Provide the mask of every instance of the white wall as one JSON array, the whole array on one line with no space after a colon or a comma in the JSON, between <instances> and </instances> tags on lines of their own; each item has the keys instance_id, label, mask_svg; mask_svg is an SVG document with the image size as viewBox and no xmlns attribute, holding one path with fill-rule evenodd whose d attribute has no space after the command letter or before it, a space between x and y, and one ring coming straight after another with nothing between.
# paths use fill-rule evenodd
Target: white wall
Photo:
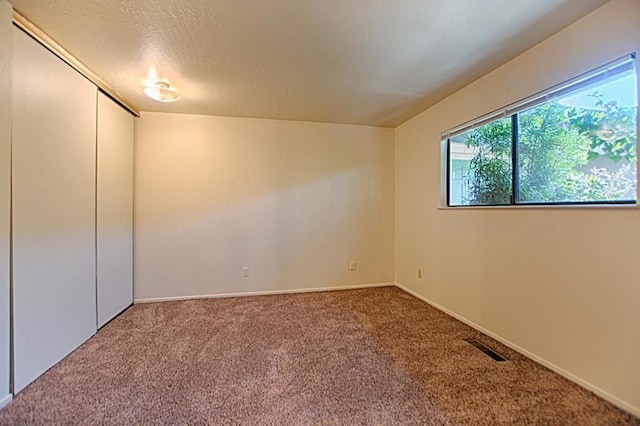
<instances>
[{"instance_id":1,"label":"white wall","mask_svg":"<svg viewBox=\"0 0 640 426\"><path fill-rule=\"evenodd\" d=\"M135 299L268 291L389 282L394 281L394 164L393 129L272 120L150 113L144 113L135 123L135 190L134 249ZM250 266L250 278L241 278L243 266ZM357 272L348 271L349 260L357 261Z\"/></svg>"},{"instance_id":2,"label":"white wall","mask_svg":"<svg viewBox=\"0 0 640 426\"><path fill-rule=\"evenodd\" d=\"M628 53L640 50L640 0L614 0L396 129L396 280L437 304L528 351L585 382L629 410L640 414L640 286L637 266L640 258L640 209L607 208L440 210L440 132L513 102ZM423 268L423 279L417 279L416 268Z\"/></svg>"},{"instance_id":3,"label":"white wall","mask_svg":"<svg viewBox=\"0 0 640 426\"><path fill-rule=\"evenodd\" d=\"M9 331L10 323L9 314L10 310L9 297L9 251L10 241L9 237L10 193L11 147L11 88L12 20L12 8L6 1L0 0L0 60L0 408L3 403L3 398L9 395L10 385L10 336Z\"/></svg>"}]
</instances>

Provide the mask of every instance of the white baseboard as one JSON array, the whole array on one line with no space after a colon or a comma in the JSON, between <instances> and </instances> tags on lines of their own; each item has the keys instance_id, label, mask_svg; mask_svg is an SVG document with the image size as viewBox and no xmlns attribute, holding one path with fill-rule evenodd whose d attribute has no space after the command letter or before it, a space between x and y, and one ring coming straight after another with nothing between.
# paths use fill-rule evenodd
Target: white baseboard
<instances>
[{"instance_id":1,"label":"white baseboard","mask_svg":"<svg viewBox=\"0 0 640 426\"><path fill-rule=\"evenodd\" d=\"M168 297L152 298L134 299L134 304L176 301L199 299L240 297L255 296L302 293L318 292L347 290L367 288L395 286L397 283L390 282L388 283L378 283L338 286L314 288L291 289L275 290L251 292L228 293L216 294L195 295Z\"/></svg>"},{"instance_id":2,"label":"white baseboard","mask_svg":"<svg viewBox=\"0 0 640 426\"><path fill-rule=\"evenodd\" d=\"M9 394L0 399L0 409L4 408L8 403L12 401L13 397L13 395L11 394Z\"/></svg>"},{"instance_id":3,"label":"white baseboard","mask_svg":"<svg viewBox=\"0 0 640 426\"><path fill-rule=\"evenodd\" d=\"M546 360L500 336L486 329L446 308L443 307L414 291L398 283L394 283L397 287L452 317L489 336L510 348L553 371L599 396L620 408L640 418L640 408L636 407L631 404L584 380Z\"/></svg>"}]
</instances>

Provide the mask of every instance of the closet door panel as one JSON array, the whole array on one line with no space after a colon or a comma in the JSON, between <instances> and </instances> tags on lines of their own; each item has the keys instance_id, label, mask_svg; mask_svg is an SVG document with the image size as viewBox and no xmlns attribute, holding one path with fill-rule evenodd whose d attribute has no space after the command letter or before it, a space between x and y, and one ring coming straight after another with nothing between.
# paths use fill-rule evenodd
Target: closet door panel
<instances>
[{"instance_id":1,"label":"closet door panel","mask_svg":"<svg viewBox=\"0 0 640 426\"><path fill-rule=\"evenodd\" d=\"M102 93L98 94L98 153L97 176L97 256L98 327L102 326L129 306L133 300L133 240L132 236L133 216L133 155L134 117Z\"/></svg>"},{"instance_id":2,"label":"closet door panel","mask_svg":"<svg viewBox=\"0 0 640 426\"><path fill-rule=\"evenodd\" d=\"M14 27L13 86L13 249L15 392L19 391L94 334L96 330L96 271L95 206L96 140L96 87L20 30Z\"/></svg>"},{"instance_id":3,"label":"closet door panel","mask_svg":"<svg viewBox=\"0 0 640 426\"><path fill-rule=\"evenodd\" d=\"M11 63L12 47L11 43L0 42L0 408L8 401L10 390L10 263L10 193L11 111ZM0 40L11 40L12 22L11 24L12 8L8 3L0 0Z\"/></svg>"}]
</instances>

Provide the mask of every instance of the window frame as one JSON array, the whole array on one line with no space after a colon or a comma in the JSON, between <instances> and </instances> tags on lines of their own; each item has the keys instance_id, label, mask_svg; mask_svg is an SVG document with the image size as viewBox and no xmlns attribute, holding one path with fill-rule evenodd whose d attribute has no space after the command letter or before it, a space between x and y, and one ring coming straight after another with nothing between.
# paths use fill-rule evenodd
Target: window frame
<instances>
[{"instance_id":1,"label":"window frame","mask_svg":"<svg viewBox=\"0 0 640 426\"><path fill-rule=\"evenodd\" d=\"M441 190L441 207L446 209L542 207L622 207L640 207L640 179L636 178L636 200L607 200L536 202L519 202L520 179L518 146L519 138L519 113L523 112L554 99L559 96L576 91L590 83L601 81L629 70L633 70L638 80L638 75L635 65L636 53L634 52L581 75L517 102L468 122L442 133L441 138L441 161L442 165ZM451 204L451 139L455 136L463 134L473 129L500 119L508 117L511 119L511 194L509 198L509 203L497 204L477 204L463 205ZM640 134L640 105L637 105L636 130L636 135ZM636 162L636 176L640 175L640 162ZM636 90L640 92L640 82L636 80ZM640 93L636 93L637 101L640 102ZM637 152L639 143L635 143Z\"/></svg>"}]
</instances>

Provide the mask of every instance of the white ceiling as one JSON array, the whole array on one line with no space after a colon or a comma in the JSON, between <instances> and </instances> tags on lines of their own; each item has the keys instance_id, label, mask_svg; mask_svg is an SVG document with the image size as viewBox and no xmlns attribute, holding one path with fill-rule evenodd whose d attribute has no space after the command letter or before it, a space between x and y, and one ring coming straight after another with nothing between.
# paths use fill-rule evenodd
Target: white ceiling
<instances>
[{"instance_id":1,"label":"white ceiling","mask_svg":"<svg viewBox=\"0 0 640 426\"><path fill-rule=\"evenodd\" d=\"M606 0L81 0L10 0L14 7L75 56L141 110L374 125L394 127L524 51L603 4ZM175 104L160 104L145 98L142 89L152 68L181 92L184 98Z\"/></svg>"}]
</instances>

